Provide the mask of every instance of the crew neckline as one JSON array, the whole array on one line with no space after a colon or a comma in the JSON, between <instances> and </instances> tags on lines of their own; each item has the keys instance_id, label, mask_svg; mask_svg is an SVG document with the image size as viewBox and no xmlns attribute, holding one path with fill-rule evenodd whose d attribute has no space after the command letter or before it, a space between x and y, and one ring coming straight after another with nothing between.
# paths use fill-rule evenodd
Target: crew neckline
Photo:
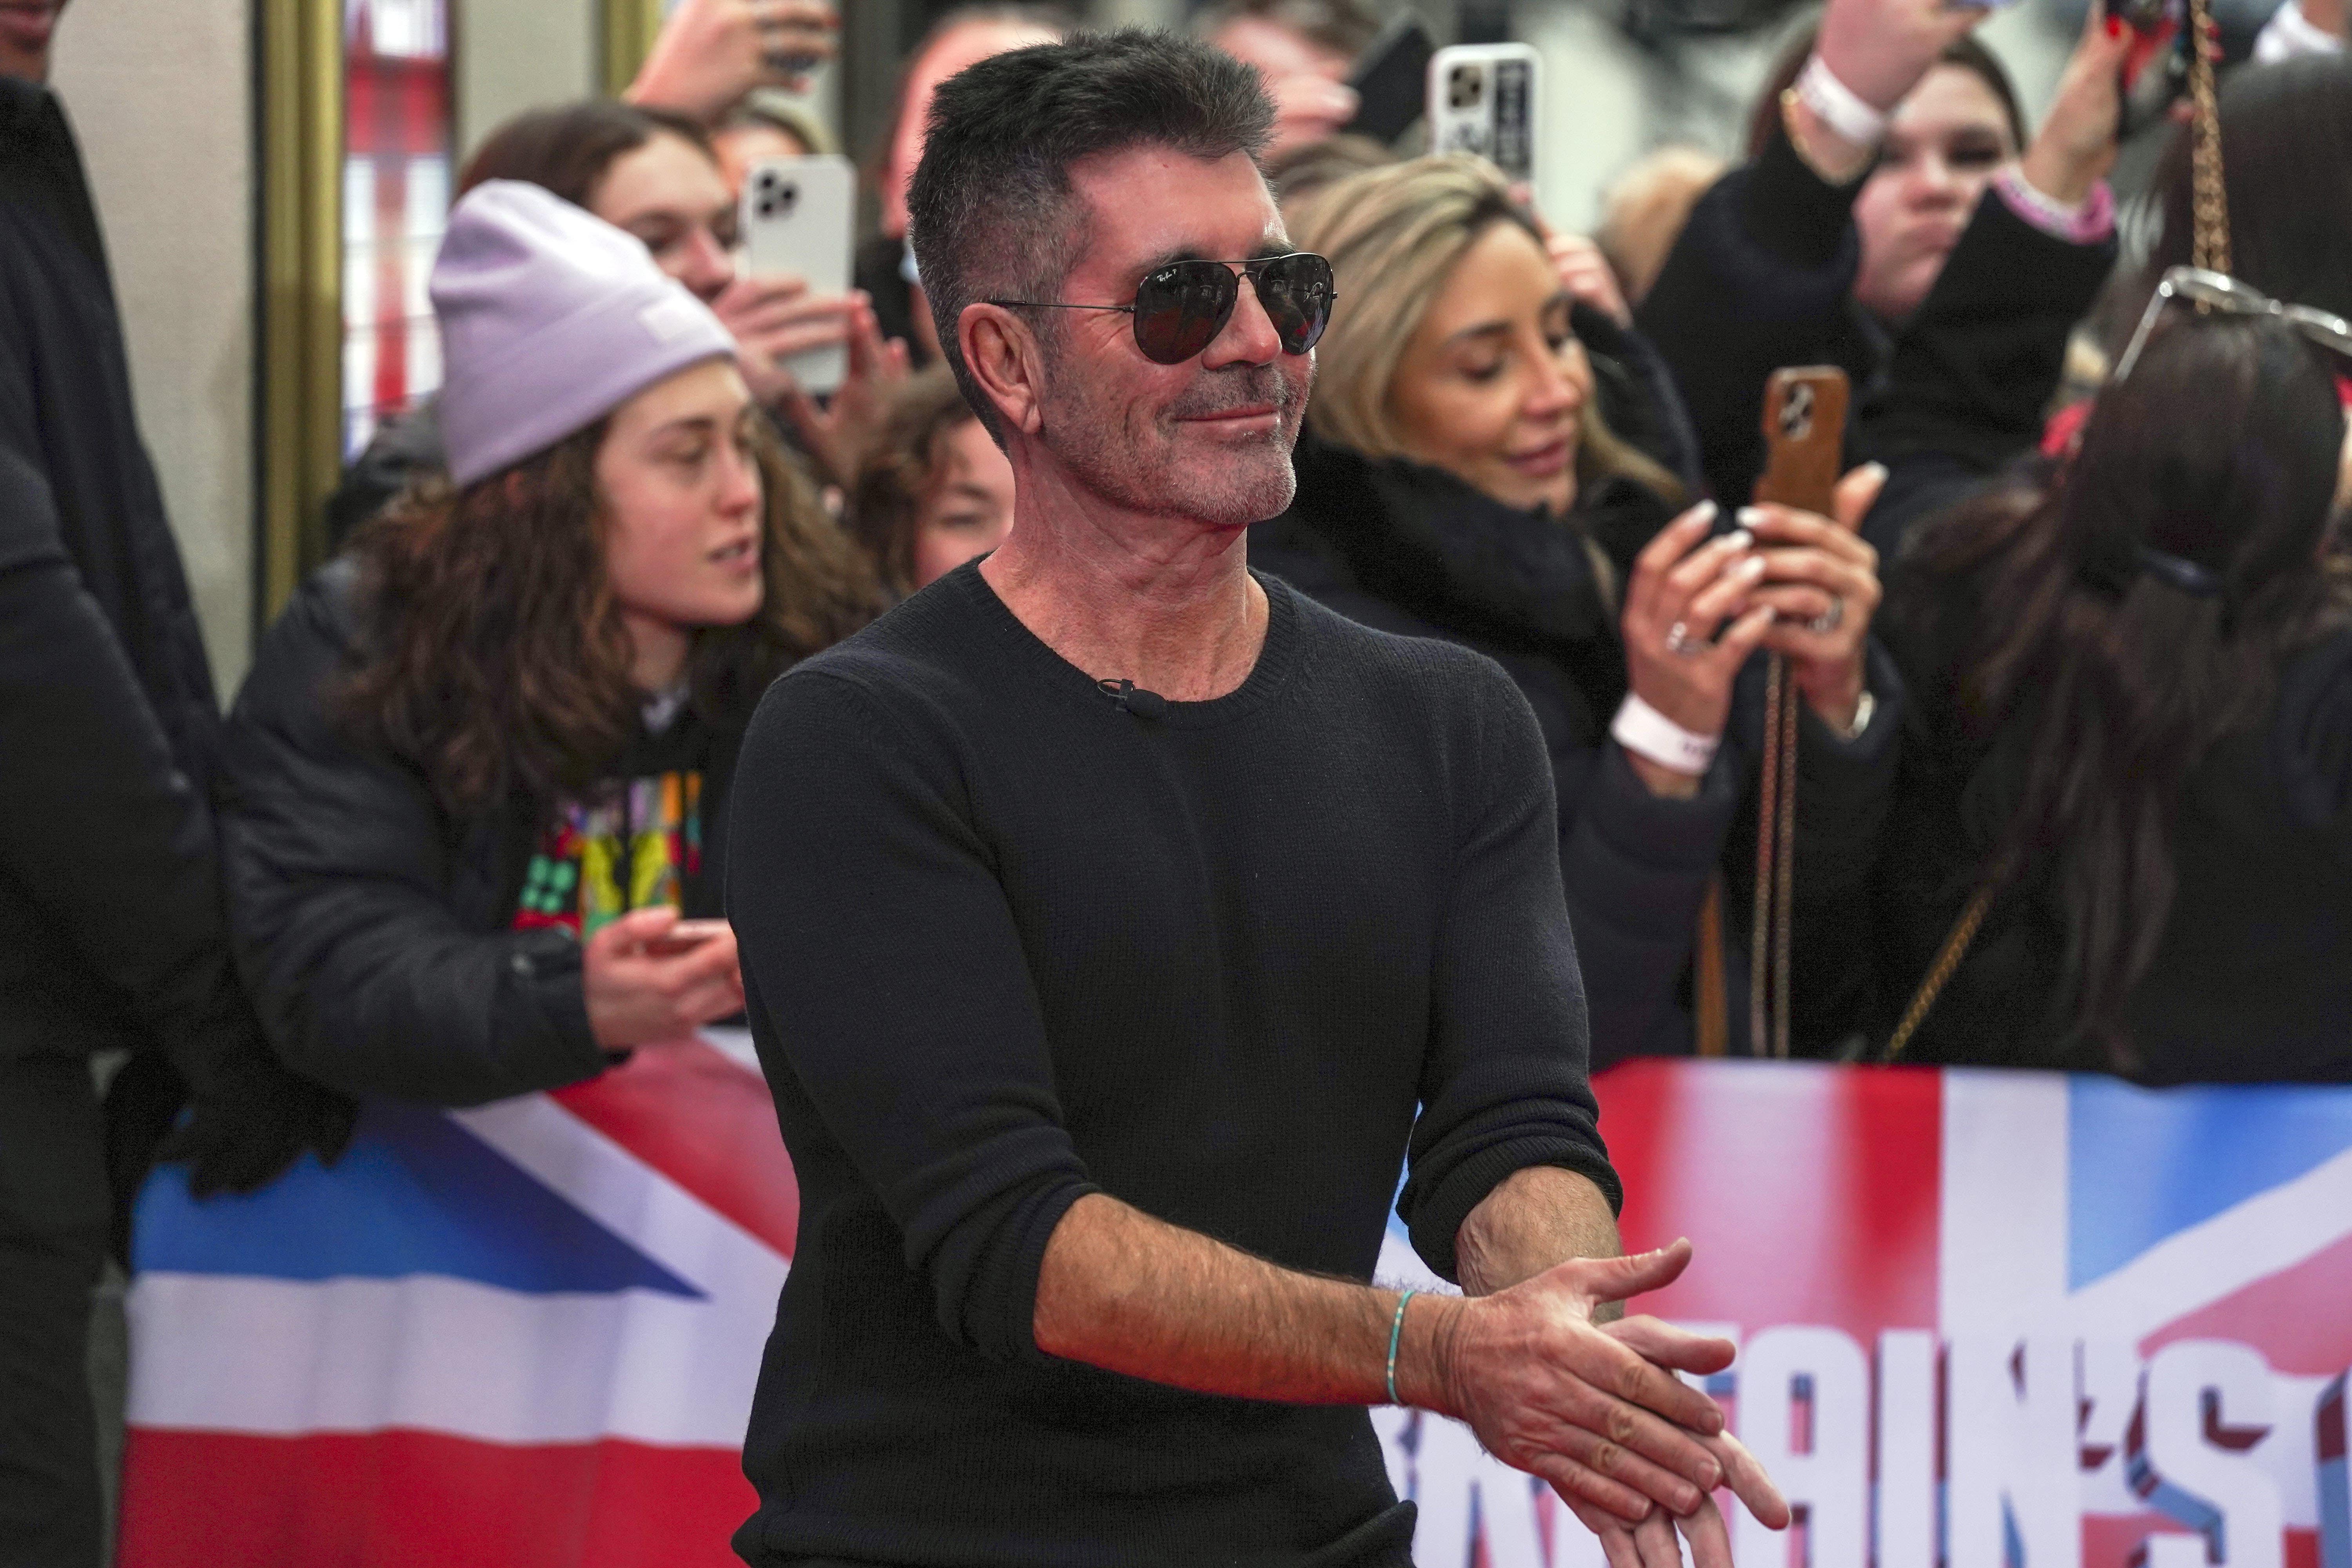
<instances>
[{"instance_id":1,"label":"crew neckline","mask_svg":"<svg viewBox=\"0 0 2352 1568\"><path fill-rule=\"evenodd\" d=\"M1251 574L1268 599L1268 622L1263 645L1247 676L1236 689L1217 698L1194 701L1166 700L1164 710L1156 718L1137 721L1176 729L1205 729L1246 716L1274 699L1287 681L1297 660L1297 606L1289 585L1252 570ZM1011 648L1039 670L1052 686L1108 711L1116 711L1118 698L1050 647L1011 610L980 572L982 557L959 567L950 574L952 582L987 622L1000 630Z\"/></svg>"}]
</instances>

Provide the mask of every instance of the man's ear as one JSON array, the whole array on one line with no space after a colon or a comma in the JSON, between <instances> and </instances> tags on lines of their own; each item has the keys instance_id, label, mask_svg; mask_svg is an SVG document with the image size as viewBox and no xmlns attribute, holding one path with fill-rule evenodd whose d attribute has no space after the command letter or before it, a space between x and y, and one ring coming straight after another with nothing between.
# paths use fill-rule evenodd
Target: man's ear
<instances>
[{"instance_id":1,"label":"man's ear","mask_svg":"<svg viewBox=\"0 0 2352 1568\"><path fill-rule=\"evenodd\" d=\"M1044 360L1030 325L1011 309L976 301L963 308L957 323L960 346L968 371L996 408L1006 430L1034 436L1042 426Z\"/></svg>"}]
</instances>

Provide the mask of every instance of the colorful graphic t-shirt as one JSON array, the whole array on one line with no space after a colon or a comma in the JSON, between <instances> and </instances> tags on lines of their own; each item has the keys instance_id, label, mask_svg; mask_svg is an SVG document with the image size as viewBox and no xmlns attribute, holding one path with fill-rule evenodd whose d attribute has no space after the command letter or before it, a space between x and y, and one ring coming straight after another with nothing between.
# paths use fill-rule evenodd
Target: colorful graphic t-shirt
<instances>
[{"instance_id":1,"label":"colorful graphic t-shirt","mask_svg":"<svg viewBox=\"0 0 2352 1568\"><path fill-rule=\"evenodd\" d=\"M584 940L622 912L653 904L685 905L688 881L701 873L701 773L680 769L627 779L590 800L564 802L541 837L526 874L514 924L517 930L564 926Z\"/></svg>"}]
</instances>

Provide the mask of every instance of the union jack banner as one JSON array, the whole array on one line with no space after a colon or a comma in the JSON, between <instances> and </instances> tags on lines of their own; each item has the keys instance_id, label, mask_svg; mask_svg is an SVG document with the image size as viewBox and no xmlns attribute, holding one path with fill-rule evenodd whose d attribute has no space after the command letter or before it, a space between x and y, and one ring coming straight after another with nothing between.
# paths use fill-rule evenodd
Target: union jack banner
<instances>
[{"instance_id":1,"label":"union jack banner","mask_svg":"<svg viewBox=\"0 0 2352 1568\"><path fill-rule=\"evenodd\" d=\"M1634 1308L1727 1335L1741 1357L1707 1384L1802 1513L1786 1537L1738 1526L1740 1568L2352 1568L2345 1373L2352 1363L2352 1090L2259 1088L2144 1091L2102 1079L1765 1063L1643 1062L1602 1078L1603 1129L1630 1194L1622 1226L1632 1248L1691 1236L1698 1258L1683 1281ZM458 1112L371 1102L349 1155L330 1171L310 1161L253 1196L192 1202L177 1172L158 1173L140 1209L121 1561L129 1568L237 1564L717 1568L753 1501L737 1452L797 1224L797 1198L766 1091L743 1036L647 1050L591 1084ZM1421 1568L1600 1568L1599 1547L1540 1487L1483 1454L1465 1427L1405 1410L1374 1412L1398 1490L1418 1502ZM1392 1225L1382 1279L1435 1286Z\"/></svg>"}]
</instances>

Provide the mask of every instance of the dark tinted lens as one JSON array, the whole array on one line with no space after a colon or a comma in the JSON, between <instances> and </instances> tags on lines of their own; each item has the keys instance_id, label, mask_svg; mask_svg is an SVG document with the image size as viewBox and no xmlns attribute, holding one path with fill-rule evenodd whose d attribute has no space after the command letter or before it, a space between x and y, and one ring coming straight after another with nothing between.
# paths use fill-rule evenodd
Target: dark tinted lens
<instances>
[{"instance_id":1,"label":"dark tinted lens","mask_svg":"<svg viewBox=\"0 0 2352 1568\"><path fill-rule=\"evenodd\" d=\"M1312 253L1297 253L1272 259L1256 271L1255 285L1258 299L1276 329L1285 353L1301 355L1315 347L1328 323L1333 298L1333 273L1327 259Z\"/></svg>"},{"instance_id":2,"label":"dark tinted lens","mask_svg":"<svg viewBox=\"0 0 2352 1568\"><path fill-rule=\"evenodd\" d=\"M1238 279L1229 268L1216 261L1179 262L1149 274L1139 287L1135 300L1135 335L1139 346L1148 358L1163 364L1178 363L1200 353L1214 340L1231 316L1237 298Z\"/></svg>"}]
</instances>

